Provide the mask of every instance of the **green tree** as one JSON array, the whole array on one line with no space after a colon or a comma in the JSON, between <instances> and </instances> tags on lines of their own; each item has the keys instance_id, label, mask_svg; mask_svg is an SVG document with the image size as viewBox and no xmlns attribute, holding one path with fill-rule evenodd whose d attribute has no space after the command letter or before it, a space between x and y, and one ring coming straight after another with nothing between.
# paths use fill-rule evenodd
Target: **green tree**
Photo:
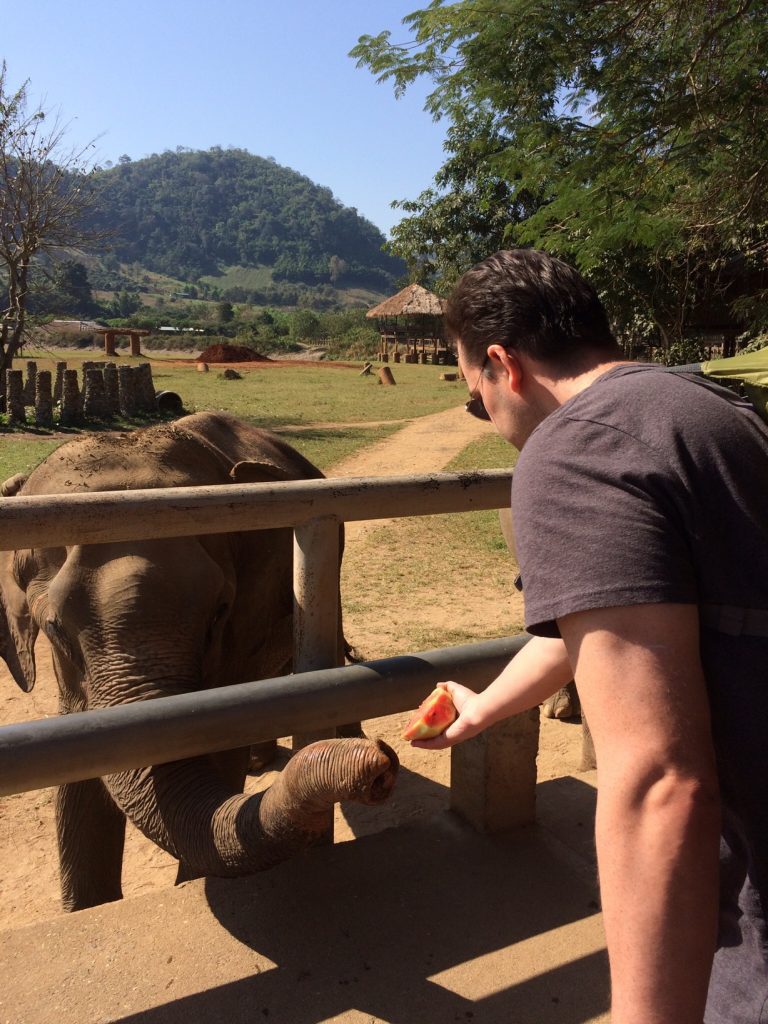
<instances>
[{"instance_id":1,"label":"green tree","mask_svg":"<svg viewBox=\"0 0 768 1024\"><path fill-rule=\"evenodd\" d=\"M224 324L231 323L235 317L234 309L232 303L228 301L220 301L217 305L217 314L218 322Z\"/></svg>"},{"instance_id":2,"label":"green tree","mask_svg":"<svg viewBox=\"0 0 768 1024\"><path fill-rule=\"evenodd\" d=\"M114 298L111 304L111 312L114 317L119 318L124 318L129 317L141 309L143 304L139 295L134 292L130 292L126 290L121 290L115 294Z\"/></svg>"},{"instance_id":3,"label":"green tree","mask_svg":"<svg viewBox=\"0 0 768 1024\"><path fill-rule=\"evenodd\" d=\"M431 190L403 205L409 216L394 232L396 252L450 279L472 259L482 244L532 244L571 259L598 283L616 321L627 330L653 325L668 343L680 338L693 308L715 297L729 302L754 269L752 292L760 292L768 241L768 135L765 131L768 89L764 55L768 50L768 19L759 0L711 0L693 5L671 0L559 0L537 5L525 0L437 0L405 18L412 39L393 44L388 33L362 37L351 54L400 93L423 75L433 82L426 109L448 122L448 158Z\"/></svg>"},{"instance_id":4,"label":"green tree","mask_svg":"<svg viewBox=\"0 0 768 1024\"><path fill-rule=\"evenodd\" d=\"M321 324L319 316L311 310L307 309L298 309L292 315L290 321L290 333L292 338L304 340L315 340L321 336Z\"/></svg>"}]
</instances>

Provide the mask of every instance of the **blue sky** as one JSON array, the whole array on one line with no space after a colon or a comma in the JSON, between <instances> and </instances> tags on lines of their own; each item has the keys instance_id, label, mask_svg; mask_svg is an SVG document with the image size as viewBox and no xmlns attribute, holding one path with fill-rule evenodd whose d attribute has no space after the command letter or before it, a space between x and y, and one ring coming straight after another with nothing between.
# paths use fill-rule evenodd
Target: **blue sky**
<instances>
[{"instance_id":1,"label":"blue sky","mask_svg":"<svg viewBox=\"0 0 768 1024\"><path fill-rule=\"evenodd\" d=\"M127 154L133 159L181 146L202 150L214 145L242 147L260 156L270 156L327 187L346 205L355 207L386 233L402 214L389 208L393 199L415 197L431 180L442 161L443 130L422 109L426 85L395 101L391 85L378 85L369 71L357 69L347 54L360 35L390 29L394 40L407 39L401 18L420 6L418 0L272 0L184 0L34 0L24 3L0 2L0 56L7 60L10 85L17 86L28 78L30 99L58 112L68 126L67 141L80 146L96 138L95 161L101 164Z\"/></svg>"}]
</instances>

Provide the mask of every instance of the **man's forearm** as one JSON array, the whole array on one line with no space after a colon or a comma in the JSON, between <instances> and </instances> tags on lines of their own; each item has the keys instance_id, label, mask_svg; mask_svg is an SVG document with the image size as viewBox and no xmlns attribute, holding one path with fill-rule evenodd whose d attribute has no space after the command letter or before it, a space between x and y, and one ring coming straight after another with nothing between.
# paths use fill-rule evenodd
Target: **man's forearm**
<instances>
[{"instance_id":1,"label":"man's forearm","mask_svg":"<svg viewBox=\"0 0 768 1024\"><path fill-rule=\"evenodd\" d=\"M613 995L612 1024L698 1024L702 1022L716 936L717 919L719 810L716 787L666 773L640 790L631 783L631 772L600 783L596 834L605 927L610 957Z\"/></svg>"},{"instance_id":2,"label":"man's forearm","mask_svg":"<svg viewBox=\"0 0 768 1024\"><path fill-rule=\"evenodd\" d=\"M483 729L511 715L517 714L541 703L574 678L563 640L540 637L533 637L494 680L478 696L472 713L481 720Z\"/></svg>"}]
</instances>

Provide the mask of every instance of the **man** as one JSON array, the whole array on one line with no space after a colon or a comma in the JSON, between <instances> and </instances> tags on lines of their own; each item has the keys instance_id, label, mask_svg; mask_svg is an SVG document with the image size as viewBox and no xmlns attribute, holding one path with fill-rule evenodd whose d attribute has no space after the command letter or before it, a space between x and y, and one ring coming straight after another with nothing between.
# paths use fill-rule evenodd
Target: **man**
<instances>
[{"instance_id":1,"label":"man","mask_svg":"<svg viewBox=\"0 0 768 1024\"><path fill-rule=\"evenodd\" d=\"M515 250L492 255L462 277L449 302L447 320L471 394L468 410L491 419L498 433L521 450L513 484L512 507L526 606L526 626L535 637L481 695L447 682L460 715L442 737L418 745L439 748L467 739L495 721L542 702L574 675L595 741L599 774L596 834L602 902L611 969L613 1024L766 1024L768 1020L768 736L768 432L746 402L701 378L623 361L596 293L573 269L541 252Z\"/></svg>"}]
</instances>

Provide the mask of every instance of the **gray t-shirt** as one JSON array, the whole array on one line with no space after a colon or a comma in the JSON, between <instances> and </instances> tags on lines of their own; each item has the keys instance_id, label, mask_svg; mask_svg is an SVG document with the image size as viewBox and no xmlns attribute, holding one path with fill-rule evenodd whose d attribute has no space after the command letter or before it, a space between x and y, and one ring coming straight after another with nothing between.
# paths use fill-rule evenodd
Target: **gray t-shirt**
<instances>
[{"instance_id":1,"label":"gray t-shirt","mask_svg":"<svg viewBox=\"0 0 768 1024\"><path fill-rule=\"evenodd\" d=\"M702 610L701 652L711 709L724 812L721 888L720 950L715 960L706 1024L764 1024L768 1019L768 698L768 430L746 401L696 375L671 373L659 367L635 364L615 367L550 415L532 434L518 460L512 491L513 520L524 587L527 629L537 635L558 636L557 618L576 611L656 602L697 603Z\"/></svg>"}]
</instances>

